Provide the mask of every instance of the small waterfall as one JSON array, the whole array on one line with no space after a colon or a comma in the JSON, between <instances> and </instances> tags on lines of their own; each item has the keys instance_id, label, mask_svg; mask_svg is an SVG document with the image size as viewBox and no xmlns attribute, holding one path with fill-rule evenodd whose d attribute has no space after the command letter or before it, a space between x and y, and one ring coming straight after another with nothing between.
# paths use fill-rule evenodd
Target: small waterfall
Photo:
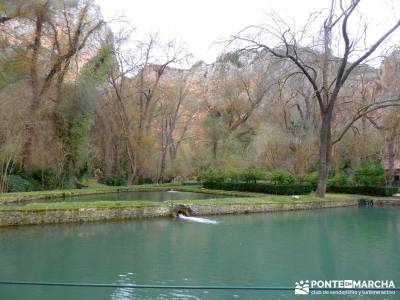
<instances>
[{"instance_id":1,"label":"small waterfall","mask_svg":"<svg viewBox=\"0 0 400 300\"><path fill-rule=\"evenodd\" d=\"M218 224L219 222L217 221L204 218L194 217L189 217L182 214L178 214L178 218L182 220L194 222L208 224Z\"/></svg>"}]
</instances>

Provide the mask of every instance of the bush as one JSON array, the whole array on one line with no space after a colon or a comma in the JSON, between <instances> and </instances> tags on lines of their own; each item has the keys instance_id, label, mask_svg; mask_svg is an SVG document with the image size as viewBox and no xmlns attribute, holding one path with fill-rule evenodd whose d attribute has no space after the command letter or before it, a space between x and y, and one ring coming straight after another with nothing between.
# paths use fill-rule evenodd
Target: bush
<instances>
[{"instance_id":1,"label":"bush","mask_svg":"<svg viewBox=\"0 0 400 300\"><path fill-rule=\"evenodd\" d=\"M48 190L55 189L62 187L63 179L64 176L58 174L54 171L50 169L44 169L36 168L22 174L21 175L22 177L27 180L33 184L38 186L38 189L44 190Z\"/></svg>"},{"instance_id":2,"label":"bush","mask_svg":"<svg viewBox=\"0 0 400 300\"><path fill-rule=\"evenodd\" d=\"M365 161L358 166L355 170L355 174L354 179L357 185L362 186L379 186L385 184L385 172L383 166L379 162L371 161Z\"/></svg>"},{"instance_id":3,"label":"bush","mask_svg":"<svg viewBox=\"0 0 400 300\"><path fill-rule=\"evenodd\" d=\"M23 192L32 191L36 190L37 187L35 186L30 182L19 175L11 175L7 177L8 188L7 192Z\"/></svg>"},{"instance_id":4,"label":"bush","mask_svg":"<svg viewBox=\"0 0 400 300\"><path fill-rule=\"evenodd\" d=\"M201 183L197 181L184 181L180 183L182 184L180 185L187 186L193 186L198 185Z\"/></svg>"},{"instance_id":5,"label":"bush","mask_svg":"<svg viewBox=\"0 0 400 300\"><path fill-rule=\"evenodd\" d=\"M327 188L327 192L336 193L356 194L374 196L392 196L392 195L397 193L398 189L397 187L372 186L338 186L332 185L334 186L328 186Z\"/></svg>"},{"instance_id":6,"label":"bush","mask_svg":"<svg viewBox=\"0 0 400 300\"><path fill-rule=\"evenodd\" d=\"M296 178L291 174L288 172L280 170L277 170L273 172L271 176L271 182L275 184L286 185L293 184L296 182Z\"/></svg>"},{"instance_id":7,"label":"bush","mask_svg":"<svg viewBox=\"0 0 400 300\"><path fill-rule=\"evenodd\" d=\"M256 183L258 179L259 180L263 179L266 177L266 173L265 171L259 168L249 168L240 172L239 178L243 181L247 183L254 182L252 183Z\"/></svg>"},{"instance_id":8,"label":"bush","mask_svg":"<svg viewBox=\"0 0 400 300\"><path fill-rule=\"evenodd\" d=\"M353 186L353 182L352 177L351 177L344 172L342 171L334 175L333 177L329 177L327 182L327 186Z\"/></svg>"},{"instance_id":9,"label":"bush","mask_svg":"<svg viewBox=\"0 0 400 300\"><path fill-rule=\"evenodd\" d=\"M305 175L302 179L302 182L305 184L311 185L315 191L316 187L317 189L318 179L318 172L316 171L309 173Z\"/></svg>"},{"instance_id":10,"label":"bush","mask_svg":"<svg viewBox=\"0 0 400 300\"><path fill-rule=\"evenodd\" d=\"M8 178L8 192L16 192L37 191L41 190L64 189L69 189L86 187L84 184L80 183L76 177L65 174L60 174L50 169L35 168L29 171L23 171L18 163L14 163L10 171Z\"/></svg>"},{"instance_id":11,"label":"bush","mask_svg":"<svg viewBox=\"0 0 400 300\"><path fill-rule=\"evenodd\" d=\"M1 169L5 171L7 168L7 174L10 175L20 175L24 172L21 164L17 161L12 160L9 162L4 161L3 160L2 165L0 168Z\"/></svg>"},{"instance_id":12,"label":"bush","mask_svg":"<svg viewBox=\"0 0 400 300\"><path fill-rule=\"evenodd\" d=\"M249 192L253 192L270 194L285 195L296 195L307 194L311 193L312 189L312 185L298 185L300 184L294 185L293 184L287 185L270 184L250 183L216 182L206 182L202 185L206 188L213 189Z\"/></svg>"},{"instance_id":13,"label":"bush","mask_svg":"<svg viewBox=\"0 0 400 300\"><path fill-rule=\"evenodd\" d=\"M224 181L237 182L241 180L243 170L236 168L230 168L228 169L223 171L221 170L219 171L224 178Z\"/></svg>"},{"instance_id":14,"label":"bush","mask_svg":"<svg viewBox=\"0 0 400 300\"><path fill-rule=\"evenodd\" d=\"M99 183L104 184L110 186L120 186L127 185L127 181L125 177L121 175L115 175L111 176L104 176L99 179L98 180Z\"/></svg>"},{"instance_id":15,"label":"bush","mask_svg":"<svg viewBox=\"0 0 400 300\"><path fill-rule=\"evenodd\" d=\"M144 178L140 178L138 182L138 184L153 184L154 182L153 178L151 177L142 177ZM168 178L163 181L165 182L169 182L171 181L167 181L170 179Z\"/></svg>"},{"instance_id":16,"label":"bush","mask_svg":"<svg viewBox=\"0 0 400 300\"><path fill-rule=\"evenodd\" d=\"M204 171L200 172L200 173L198 176L199 181L204 182L223 182L228 178L227 173L221 170L212 168L209 168Z\"/></svg>"},{"instance_id":17,"label":"bush","mask_svg":"<svg viewBox=\"0 0 400 300\"><path fill-rule=\"evenodd\" d=\"M218 169L210 168L201 172L198 176L198 180L202 182L245 182L249 183L252 182L256 183L257 180L264 179L266 176L266 172L259 168L255 168L239 169L233 168L225 170Z\"/></svg>"},{"instance_id":18,"label":"bush","mask_svg":"<svg viewBox=\"0 0 400 300\"><path fill-rule=\"evenodd\" d=\"M67 189L76 189L76 188L80 189L88 186L84 184L80 182L79 182L78 178L74 176L71 176L65 175L62 180L62 187L60 188Z\"/></svg>"}]
</instances>

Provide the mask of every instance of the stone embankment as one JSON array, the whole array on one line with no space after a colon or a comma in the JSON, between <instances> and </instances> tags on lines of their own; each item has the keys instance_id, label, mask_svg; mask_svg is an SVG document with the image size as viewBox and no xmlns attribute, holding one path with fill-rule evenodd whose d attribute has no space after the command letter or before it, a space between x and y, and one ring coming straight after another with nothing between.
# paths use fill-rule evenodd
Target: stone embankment
<instances>
[{"instance_id":1,"label":"stone embankment","mask_svg":"<svg viewBox=\"0 0 400 300\"><path fill-rule=\"evenodd\" d=\"M131 207L101 208L54 209L32 210L8 210L0 211L0 226L26 225L41 224L74 223L81 222L106 221L135 219L176 216L180 212L195 216L254 213L282 211L314 209L353 206L358 204L357 200L347 200L345 201L311 201L307 202L301 201L254 204L210 204L204 205L200 204L163 206Z\"/></svg>"}]
</instances>

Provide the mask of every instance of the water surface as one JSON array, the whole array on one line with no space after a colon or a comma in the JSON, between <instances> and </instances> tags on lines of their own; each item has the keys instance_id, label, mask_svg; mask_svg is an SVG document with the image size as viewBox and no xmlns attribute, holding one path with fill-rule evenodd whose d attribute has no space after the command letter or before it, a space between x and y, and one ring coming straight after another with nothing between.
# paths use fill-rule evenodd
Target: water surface
<instances>
[{"instance_id":1,"label":"water surface","mask_svg":"<svg viewBox=\"0 0 400 300\"><path fill-rule=\"evenodd\" d=\"M211 217L219 224L205 224L168 219L120 222L5 228L0 229L0 280L62 281L67 282L158 284L180 285L233 285L294 286L294 282L303 279L354 279L358 280L381 279L393 280L400 287L400 208L361 208L353 207L321 210ZM296 296L291 292L263 292L163 290L143 290L96 288L28 287L0 286L0 299L28 299L33 300L56 299L60 300L79 299L299 299L398 299L394 297Z\"/></svg>"}]
</instances>

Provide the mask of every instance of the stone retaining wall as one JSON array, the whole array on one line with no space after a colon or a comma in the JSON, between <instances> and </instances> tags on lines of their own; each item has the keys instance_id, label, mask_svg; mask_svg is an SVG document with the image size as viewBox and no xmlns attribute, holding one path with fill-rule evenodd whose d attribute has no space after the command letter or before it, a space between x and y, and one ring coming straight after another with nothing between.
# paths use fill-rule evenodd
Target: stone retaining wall
<instances>
[{"instance_id":1,"label":"stone retaining wall","mask_svg":"<svg viewBox=\"0 0 400 300\"><path fill-rule=\"evenodd\" d=\"M373 205L380 206L399 206L400 204L400 199L374 199L373 201Z\"/></svg>"},{"instance_id":2,"label":"stone retaining wall","mask_svg":"<svg viewBox=\"0 0 400 300\"><path fill-rule=\"evenodd\" d=\"M33 210L0 211L0 226L47 224L100 221L134 219L160 217L170 217L176 214L177 206L150 206L146 207L105 208L57 209L59 210ZM256 204L226 204L204 205L185 205L193 216L197 216L227 214L237 214L294 210L298 210L354 206L358 204L357 200L350 200L346 201L335 201L287 202Z\"/></svg>"},{"instance_id":3,"label":"stone retaining wall","mask_svg":"<svg viewBox=\"0 0 400 300\"><path fill-rule=\"evenodd\" d=\"M226 214L241 214L263 212L285 211L292 210L303 210L314 209L329 208L350 206L354 206L358 205L358 200L347 200L345 201L325 201L295 202L279 202L275 203L255 204L229 204L207 205L191 205L190 207L192 211L193 216L213 215Z\"/></svg>"},{"instance_id":4,"label":"stone retaining wall","mask_svg":"<svg viewBox=\"0 0 400 300\"><path fill-rule=\"evenodd\" d=\"M168 216L170 211L169 207L162 206L152 207L115 208L90 208L70 209L48 210L14 211L0 211L0 226L23 225L46 224L68 223L81 222L103 221L112 220L121 220L156 217L161 216Z\"/></svg>"}]
</instances>

